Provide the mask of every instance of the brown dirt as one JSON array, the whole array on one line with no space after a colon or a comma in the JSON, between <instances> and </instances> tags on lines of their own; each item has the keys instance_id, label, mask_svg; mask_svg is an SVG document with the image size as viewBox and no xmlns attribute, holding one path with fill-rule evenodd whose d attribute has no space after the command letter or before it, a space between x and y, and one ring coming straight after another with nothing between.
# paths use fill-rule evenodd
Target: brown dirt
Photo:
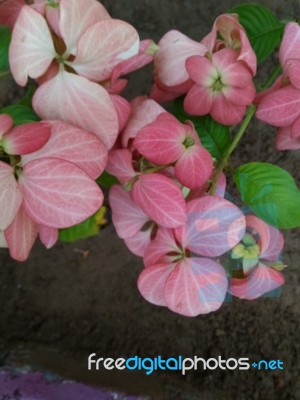
<instances>
[{"instance_id":1,"label":"brown dirt","mask_svg":"<svg viewBox=\"0 0 300 400\"><path fill-rule=\"evenodd\" d=\"M290 267L285 271L286 283L279 298L264 298L253 302L235 301L226 304L216 313L191 319L179 316L164 309L150 305L142 299L136 287L136 279L142 267L142 261L131 254L117 237L113 228L109 226L97 237L74 244L59 244L52 250L46 251L37 243L28 261L22 265L10 259L6 250L0 250L0 364L14 366L28 365L53 371L66 377L150 396L154 399L242 400L246 399L283 400L298 400L300 396L299 367L299 333L300 309L298 301L300 295L299 274L300 249L299 244L299 230L284 232L286 241L284 260ZM223 1L178 0L174 1L153 0L111 1L103 1L114 17L125 19L135 25L143 38L150 37L156 40L168 30L175 27L198 40L208 32L216 16L239 2L231 0ZM133 355L146 356L202 356L206 358L221 355L225 358L242 356L257 360L262 359L281 359L286 366L283 372L274 371L192 372L183 378L177 373L162 374L156 373L149 377L139 374L88 373L85 359L91 351L101 356L124 357ZM273 162L288 169L299 183L299 152L279 153L274 150L274 130L258 123L252 126L234 158L235 165L252 160ZM276 1L266 0L259 3L270 6L281 19L291 16L299 18L299 1ZM127 93L129 97L146 91L151 81L149 69L133 74ZM8 79L0 82L2 91L0 101L3 105L20 94ZM88 250L88 256L84 257L80 250ZM271 66L267 64L263 70L268 70ZM138 88L131 89L137 81Z\"/></svg>"}]
</instances>

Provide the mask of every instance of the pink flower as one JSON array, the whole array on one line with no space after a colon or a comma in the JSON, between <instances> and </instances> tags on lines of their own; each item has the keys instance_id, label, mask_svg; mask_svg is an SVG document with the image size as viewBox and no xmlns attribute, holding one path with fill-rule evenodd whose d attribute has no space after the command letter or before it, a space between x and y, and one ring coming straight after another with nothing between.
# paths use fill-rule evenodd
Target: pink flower
<instances>
[{"instance_id":1,"label":"pink flower","mask_svg":"<svg viewBox=\"0 0 300 400\"><path fill-rule=\"evenodd\" d=\"M55 121L31 123L12 128L12 119L6 115L0 115L0 197L1 201L0 220L0 228L4 233L5 239L13 257L20 260L27 258L38 231L43 242L48 248L57 239L57 228L63 228L78 224L97 211L101 206L103 199L102 192L94 181L103 171L107 161L107 151L104 145L92 134L63 122ZM27 230L31 231L27 239L22 236L27 234ZM18 241L24 241L24 247L19 246ZM86 152L82 154L83 145Z\"/></svg>"},{"instance_id":2,"label":"pink flower","mask_svg":"<svg viewBox=\"0 0 300 400\"><path fill-rule=\"evenodd\" d=\"M262 296L267 293L279 287L284 284L284 277L277 269L283 269L284 265L280 262L279 257L283 247L284 241L280 232L276 229L268 225L258 218L252 215L246 217L247 232L241 243L236 246L232 251L231 258L242 261L242 270L238 271L233 269L233 275L229 290L232 295L244 299L252 300ZM235 276L243 275L239 278Z\"/></svg>"},{"instance_id":3,"label":"pink flower","mask_svg":"<svg viewBox=\"0 0 300 400\"><path fill-rule=\"evenodd\" d=\"M37 3L38 11L29 6L24 6L21 11L14 27L10 49L10 64L12 73L17 83L22 86L26 85L28 77L35 79L42 78L47 80L37 89L33 99L33 106L38 115L43 119L57 119L66 121L96 134L108 148L112 147L116 139L119 129L120 110L115 109L120 104L113 101L106 89L96 83L109 80L115 67L123 61L129 59L139 52L139 36L133 27L125 22L111 18L103 6L97 0L61 0L58 7L54 9L55 14L46 12L51 6L42 2Z\"/></svg>"},{"instance_id":4,"label":"pink flower","mask_svg":"<svg viewBox=\"0 0 300 400\"><path fill-rule=\"evenodd\" d=\"M186 96L184 102L185 111L193 115L204 115L209 114L218 122L225 125L236 125L241 121L246 111L246 107L254 100L256 91L252 81L252 75L250 71L243 62L238 61L239 52L235 50L226 48L212 54L211 59L197 56L189 58L186 62L186 67L191 78L195 83Z\"/></svg>"},{"instance_id":5,"label":"pink flower","mask_svg":"<svg viewBox=\"0 0 300 400\"><path fill-rule=\"evenodd\" d=\"M218 257L236 245L245 232L245 218L239 209L230 202L219 197L210 196L191 201L188 205L188 219L185 226L172 230L159 227L156 238L152 241L145 253L144 260L145 268L140 275L138 281L138 287L143 297L151 303L167 307L173 311L186 316L194 316L211 312L217 310L224 301L228 285L227 273L217 260L208 257Z\"/></svg>"}]
</instances>

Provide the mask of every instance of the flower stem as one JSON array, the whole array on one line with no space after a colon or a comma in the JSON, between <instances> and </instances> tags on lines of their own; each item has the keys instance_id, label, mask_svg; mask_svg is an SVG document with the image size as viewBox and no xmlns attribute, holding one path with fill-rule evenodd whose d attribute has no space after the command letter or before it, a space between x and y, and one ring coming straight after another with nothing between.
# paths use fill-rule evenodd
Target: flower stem
<instances>
[{"instance_id":1,"label":"flower stem","mask_svg":"<svg viewBox=\"0 0 300 400\"><path fill-rule=\"evenodd\" d=\"M226 166L231 155L237 146L244 134L254 115L256 111L256 106L252 104L248 108L246 115L239 129L239 130L231 144L226 151L220 163L217 168L216 172L213 177L209 193L212 195L215 193L216 187L217 182L223 170Z\"/></svg>"}]
</instances>

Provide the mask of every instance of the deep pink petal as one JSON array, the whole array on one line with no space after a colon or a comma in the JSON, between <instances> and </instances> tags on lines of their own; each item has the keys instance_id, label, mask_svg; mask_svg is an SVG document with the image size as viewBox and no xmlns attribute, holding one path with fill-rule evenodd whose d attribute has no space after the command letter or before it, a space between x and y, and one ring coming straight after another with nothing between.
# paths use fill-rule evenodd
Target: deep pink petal
<instances>
[{"instance_id":1,"label":"deep pink petal","mask_svg":"<svg viewBox=\"0 0 300 400\"><path fill-rule=\"evenodd\" d=\"M1 139L3 134L4 134L10 130L12 128L13 124L13 120L10 115L6 114L0 114L0 141Z\"/></svg>"},{"instance_id":2,"label":"deep pink petal","mask_svg":"<svg viewBox=\"0 0 300 400\"><path fill-rule=\"evenodd\" d=\"M49 249L53 247L55 245L58 240L58 229L46 227L41 225L38 226L39 237L41 241L47 249Z\"/></svg>"},{"instance_id":3,"label":"deep pink petal","mask_svg":"<svg viewBox=\"0 0 300 400\"><path fill-rule=\"evenodd\" d=\"M188 114L195 115L206 115L210 113L212 105L213 98L213 94L210 88L203 87L197 84L195 84L189 91L186 96L184 100L184 109Z\"/></svg>"},{"instance_id":4,"label":"deep pink petal","mask_svg":"<svg viewBox=\"0 0 300 400\"><path fill-rule=\"evenodd\" d=\"M158 264L145 269L141 273L138 279L138 288L142 296L148 301L153 304L161 306L167 306L164 294L165 290L165 286L170 274L174 268L176 264Z\"/></svg>"},{"instance_id":5,"label":"deep pink petal","mask_svg":"<svg viewBox=\"0 0 300 400\"><path fill-rule=\"evenodd\" d=\"M291 127L291 138L294 139L299 139L300 141L300 118L297 118L296 120Z\"/></svg>"},{"instance_id":6,"label":"deep pink petal","mask_svg":"<svg viewBox=\"0 0 300 400\"><path fill-rule=\"evenodd\" d=\"M203 87L209 88L218 77L218 73L212 63L209 59L203 56L193 56L188 58L185 65L191 79L198 84Z\"/></svg>"},{"instance_id":7,"label":"deep pink petal","mask_svg":"<svg viewBox=\"0 0 300 400\"><path fill-rule=\"evenodd\" d=\"M149 99L146 97L141 97L136 99L135 98L136 102L132 106L133 108L132 113L128 122L122 135L122 143L123 147L128 147L129 141L135 138L137 134L142 128L150 123L154 122L159 114L166 112L160 105L153 100Z\"/></svg>"},{"instance_id":8,"label":"deep pink petal","mask_svg":"<svg viewBox=\"0 0 300 400\"><path fill-rule=\"evenodd\" d=\"M219 309L223 302L227 291L228 281L225 271L220 264L211 259L199 258L190 258L179 262L176 267L171 273L167 279L165 287L165 297L168 308L179 314L191 317L201 314L206 314Z\"/></svg>"},{"instance_id":9,"label":"deep pink petal","mask_svg":"<svg viewBox=\"0 0 300 400\"><path fill-rule=\"evenodd\" d=\"M71 64L77 73L89 79L97 82L106 80L110 78L114 67L120 62L138 54L139 48L139 37L137 31L129 24L123 21L114 19L107 19L91 26L87 30L80 38L77 49L77 53L74 60Z\"/></svg>"},{"instance_id":10,"label":"deep pink petal","mask_svg":"<svg viewBox=\"0 0 300 400\"><path fill-rule=\"evenodd\" d=\"M189 79L189 75L185 67L186 60L190 57L195 55L204 56L207 50L203 45L189 38L185 35L176 30L172 30L164 35L158 44L159 48L154 58L154 63L155 73L160 81L167 86L175 86L184 83Z\"/></svg>"},{"instance_id":11,"label":"deep pink petal","mask_svg":"<svg viewBox=\"0 0 300 400\"><path fill-rule=\"evenodd\" d=\"M134 254L140 257L143 257L145 253L146 249L147 249L151 242L151 236L152 230L153 229L149 228L147 230L143 231L143 230L139 231L132 236L128 238L125 238L124 241L129 250Z\"/></svg>"},{"instance_id":12,"label":"deep pink petal","mask_svg":"<svg viewBox=\"0 0 300 400\"><path fill-rule=\"evenodd\" d=\"M46 22L42 15L35 11L30 6L24 6L21 10L13 31L9 52L10 67L13 76L17 83L22 86L25 86L29 77L36 79L46 72L56 54L53 43L50 31Z\"/></svg>"},{"instance_id":13,"label":"deep pink petal","mask_svg":"<svg viewBox=\"0 0 300 400\"><path fill-rule=\"evenodd\" d=\"M13 28L20 12L22 7L25 5L25 0L7 0L0 3L0 24L3 25L9 26L12 31L14 29Z\"/></svg>"},{"instance_id":14,"label":"deep pink petal","mask_svg":"<svg viewBox=\"0 0 300 400\"><path fill-rule=\"evenodd\" d=\"M129 238L135 234L150 220L148 215L144 213L138 205L133 202L128 192L122 189L122 187L118 185L114 185L110 190L109 195L109 201L112 211L112 217L113 223L115 227L119 237L123 238Z\"/></svg>"},{"instance_id":15,"label":"deep pink petal","mask_svg":"<svg viewBox=\"0 0 300 400\"><path fill-rule=\"evenodd\" d=\"M2 143L4 149L6 153L14 155L22 155L30 153L37 151L46 144L50 137L51 133L51 128L50 124L43 122L34 122L26 124L20 125L15 127L3 136Z\"/></svg>"},{"instance_id":16,"label":"deep pink petal","mask_svg":"<svg viewBox=\"0 0 300 400\"><path fill-rule=\"evenodd\" d=\"M283 285L285 282L283 274L277 271L272 268L268 267L261 263L260 263L250 274L247 278L241 279L232 279L230 284L229 291L233 296L238 297L242 299L253 300L262 296L269 292L274 290Z\"/></svg>"},{"instance_id":17,"label":"deep pink petal","mask_svg":"<svg viewBox=\"0 0 300 400\"><path fill-rule=\"evenodd\" d=\"M60 0L60 16L59 29L66 45L69 53L76 55L77 45L80 38L89 27L99 22L110 18L109 14L100 2L93 0Z\"/></svg>"},{"instance_id":18,"label":"deep pink petal","mask_svg":"<svg viewBox=\"0 0 300 400\"><path fill-rule=\"evenodd\" d=\"M12 258L16 260L21 262L25 261L28 257L34 243L37 237L38 231L38 226L30 219L22 205L19 210L13 222L5 231L5 238L8 245L10 254Z\"/></svg>"},{"instance_id":19,"label":"deep pink petal","mask_svg":"<svg viewBox=\"0 0 300 400\"><path fill-rule=\"evenodd\" d=\"M106 165L108 157L106 146L94 135L90 133L66 123L59 121L50 121L48 123L51 128L51 136L47 143L38 151L22 157L22 162L25 166L28 162L42 158L56 158L69 161L75 164L93 179L98 178L103 171Z\"/></svg>"},{"instance_id":20,"label":"deep pink petal","mask_svg":"<svg viewBox=\"0 0 300 400\"><path fill-rule=\"evenodd\" d=\"M80 169L74 164L67 161L51 158L46 158L29 162L24 168L23 173L19 179L19 183L24 199L24 207L29 216L38 224L54 228L63 228L75 225L83 221L92 215L101 207L103 200L103 195L97 184Z\"/></svg>"},{"instance_id":21,"label":"deep pink petal","mask_svg":"<svg viewBox=\"0 0 300 400\"><path fill-rule=\"evenodd\" d=\"M284 242L283 236L279 230L267 224L263 221L257 217L253 215L247 215L246 218L246 223L247 227L253 229L253 234L257 233L259 235L260 255L260 259L271 261L277 261L283 248Z\"/></svg>"},{"instance_id":22,"label":"deep pink petal","mask_svg":"<svg viewBox=\"0 0 300 400\"><path fill-rule=\"evenodd\" d=\"M213 166L213 161L211 156L209 152L204 148L198 145L194 145L187 149L185 151L177 162L175 166L175 175L178 180L185 186L191 189L195 189L203 185L209 178L212 172Z\"/></svg>"},{"instance_id":23,"label":"deep pink petal","mask_svg":"<svg viewBox=\"0 0 300 400\"><path fill-rule=\"evenodd\" d=\"M150 94L150 98L160 103L168 102L173 100L185 94L190 90L194 83L191 79L188 80L182 84L175 86L169 87L162 85L156 78L155 83L152 87Z\"/></svg>"},{"instance_id":24,"label":"deep pink petal","mask_svg":"<svg viewBox=\"0 0 300 400\"><path fill-rule=\"evenodd\" d=\"M291 60L287 61L286 68L287 73L290 81L292 85L293 85L298 89L300 89L300 56L299 54L299 59L295 60Z\"/></svg>"},{"instance_id":25,"label":"deep pink petal","mask_svg":"<svg viewBox=\"0 0 300 400\"><path fill-rule=\"evenodd\" d=\"M110 96L116 110L118 117L119 127L119 131L122 131L126 125L131 113L131 107L129 102L124 98L120 96L111 94Z\"/></svg>"},{"instance_id":26,"label":"deep pink petal","mask_svg":"<svg viewBox=\"0 0 300 400\"><path fill-rule=\"evenodd\" d=\"M279 129L276 137L276 146L277 150L295 150L300 149L300 137L294 138L293 140L292 135L292 131L290 126L288 127L284 127Z\"/></svg>"},{"instance_id":27,"label":"deep pink petal","mask_svg":"<svg viewBox=\"0 0 300 400\"><path fill-rule=\"evenodd\" d=\"M181 191L175 183L170 179L160 174L151 173L140 176L137 182L133 186L131 193L132 198L142 209L146 213L151 217L151 219L161 226L168 228L173 228L184 224L186 220L186 205Z\"/></svg>"},{"instance_id":28,"label":"deep pink petal","mask_svg":"<svg viewBox=\"0 0 300 400\"><path fill-rule=\"evenodd\" d=\"M228 101L224 95L221 93L214 97L210 113L213 118L218 122L222 124L231 126L239 124L243 118L246 112L246 105L240 105L234 104L230 101Z\"/></svg>"},{"instance_id":29,"label":"deep pink petal","mask_svg":"<svg viewBox=\"0 0 300 400\"><path fill-rule=\"evenodd\" d=\"M280 61L281 65L285 68L287 61L290 59L296 58L300 53L300 28L297 22L289 22L286 26L283 38L280 49L279 56Z\"/></svg>"},{"instance_id":30,"label":"deep pink petal","mask_svg":"<svg viewBox=\"0 0 300 400\"><path fill-rule=\"evenodd\" d=\"M199 199L193 200L188 203L188 216L186 236L187 246L189 249L199 255L207 257L216 257L221 255L233 248L244 236L246 224L244 215L239 208L229 201L217 196L206 196Z\"/></svg>"},{"instance_id":31,"label":"deep pink petal","mask_svg":"<svg viewBox=\"0 0 300 400\"><path fill-rule=\"evenodd\" d=\"M14 176L14 169L9 165L5 163L0 161L0 205L1 203L0 212L0 230L4 230L11 224L17 213L22 201L22 195L19 188L18 184Z\"/></svg>"},{"instance_id":32,"label":"deep pink petal","mask_svg":"<svg viewBox=\"0 0 300 400\"><path fill-rule=\"evenodd\" d=\"M143 261L146 268L147 268L159 263L171 263L175 257L176 258L175 254L180 254L182 251L177 242L172 229L169 229L160 227L157 232L155 239L151 242L149 246L145 252Z\"/></svg>"},{"instance_id":33,"label":"deep pink petal","mask_svg":"<svg viewBox=\"0 0 300 400\"><path fill-rule=\"evenodd\" d=\"M108 92L98 84L90 82L85 78L63 71L61 71L56 77L40 86L35 93L33 100L33 106L37 114L43 119L55 119L64 121L79 127L87 131L93 132L109 149L113 146L117 137L119 128L117 112Z\"/></svg>"},{"instance_id":34,"label":"deep pink petal","mask_svg":"<svg viewBox=\"0 0 300 400\"><path fill-rule=\"evenodd\" d=\"M250 84L242 88L233 86L225 87L221 90L227 100L232 104L246 106L250 104L254 101L256 93L256 91L255 87L251 81Z\"/></svg>"},{"instance_id":35,"label":"deep pink petal","mask_svg":"<svg viewBox=\"0 0 300 400\"><path fill-rule=\"evenodd\" d=\"M256 55L253 49L252 48L248 38L245 32L241 30L240 31L241 52L237 60L245 62L250 69L253 77L256 74L257 70L257 60Z\"/></svg>"},{"instance_id":36,"label":"deep pink petal","mask_svg":"<svg viewBox=\"0 0 300 400\"><path fill-rule=\"evenodd\" d=\"M141 129L134 140L133 145L139 152L142 155L148 160L159 165L168 165L178 160L183 153L185 149L184 145L186 125L181 123L174 118L163 120L159 119Z\"/></svg>"},{"instance_id":37,"label":"deep pink petal","mask_svg":"<svg viewBox=\"0 0 300 400\"><path fill-rule=\"evenodd\" d=\"M286 87L282 88L263 98L259 105L258 109L256 113L257 118L272 125L280 127L285 127L291 125L300 114L300 91L290 85Z\"/></svg>"},{"instance_id":38,"label":"deep pink petal","mask_svg":"<svg viewBox=\"0 0 300 400\"><path fill-rule=\"evenodd\" d=\"M136 176L136 173L133 168L132 161L132 153L127 149L119 149L117 150L111 150L109 153L108 163L106 169L110 174L114 176L119 180L121 184L124 184L132 178Z\"/></svg>"}]
</instances>

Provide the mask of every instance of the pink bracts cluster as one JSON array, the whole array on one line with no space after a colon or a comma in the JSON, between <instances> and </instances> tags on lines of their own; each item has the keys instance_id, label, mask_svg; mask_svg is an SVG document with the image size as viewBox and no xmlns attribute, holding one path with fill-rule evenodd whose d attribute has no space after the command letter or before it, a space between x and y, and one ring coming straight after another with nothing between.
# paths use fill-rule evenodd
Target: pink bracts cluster
<instances>
[{"instance_id":1,"label":"pink bracts cluster","mask_svg":"<svg viewBox=\"0 0 300 400\"><path fill-rule=\"evenodd\" d=\"M19 261L23 261L27 258L35 240L38 234L47 248L53 247L58 238L58 229L75 225L86 219L101 207L103 200L103 195L99 187L94 181L104 170L107 160L107 151L105 146L92 134L63 122L58 121L36 122L14 127L10 116L3 114L0 118L0 198L1 202L0 217L0 247L9 247L11 256ZM82 151L82 145L86 150L88 157Z\"/></svg>"},{"instance_id":2,"label":"pink bracts cluster","mask_svg":"<svg viewBox=\"0 0 300 400\"><path fill-rule=\"evenodd\" d=\"M276 140L277 150L300 149L300 56L300 28L298 24L294 22L290 22L286 26L283 39L281 45L279 55L280 63L284 72L277 80L271 89L267 90L265 94L261 95L259 99L259 105L256 116L261 120L279 128Z\"/></svg>"},{"instance_id":3,"label":"pink bracts cluster","mask_svg":"<svg viewBox=\"0 0 300 400\"><path fill-rule=\"evenodd\" d=\"M238 21L238 16L234 14L226 14L218 17L214 24L212 31L200 43L192 40L183 34L174 30L169 32L160 40L154 59L155 84L152 91L152 98L158 101L167 101L186 94L184 105L185 111L192 115L205 115L209 114L217 121L225 125L235 125L239 123L245 114L247 106L254 100L256 91L252 80L256 72L256 57L243 28Z\"/></svg>"}]
</instances>

